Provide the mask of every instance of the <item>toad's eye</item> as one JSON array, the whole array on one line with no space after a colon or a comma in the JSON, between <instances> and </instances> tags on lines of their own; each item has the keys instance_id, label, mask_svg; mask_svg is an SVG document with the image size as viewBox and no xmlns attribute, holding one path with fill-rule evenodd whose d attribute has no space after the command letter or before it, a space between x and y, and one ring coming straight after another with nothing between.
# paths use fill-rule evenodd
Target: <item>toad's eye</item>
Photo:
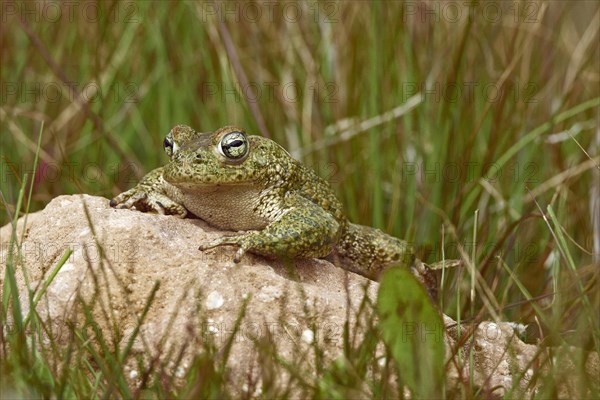
<instances>
[{"instance_id":1,"label":"toad's eye","mask_svg":"<svg viewBox=\"0 0 600 400\"><path fill-rule=\"evenodd\" d=\"M219 152L226 157L231 160L237 161L242 159L247 156L249 148L247 139L244 133L238 131L234 131L224 135L219 144L218 147Z\"/></svg>"},{"instance_id":2,"label":"toad's eye","mask_svg":"<svg viewBox=\"0 0 600 400\"><path fill-rule=\"evenodd\" d=\"M168 156L171 157L173 154L173 150L174 148L173 139L170 131L165 138L163 142L163 147Z\"/></svg>"}]
</instances>

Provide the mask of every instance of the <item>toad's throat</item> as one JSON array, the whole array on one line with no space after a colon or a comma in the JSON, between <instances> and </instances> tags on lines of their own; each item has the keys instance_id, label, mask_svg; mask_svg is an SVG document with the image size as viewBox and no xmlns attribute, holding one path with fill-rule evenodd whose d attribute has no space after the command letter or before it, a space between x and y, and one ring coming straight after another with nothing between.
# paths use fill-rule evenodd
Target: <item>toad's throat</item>
<instances>
[{"instance_id":1,"label":"toad's throat","mask_svg":"<svg viewBox=\"0 0 600 400\"><path fill-rule=\"evenodd\" d=\"M200 186L177 185L181 191L187 209L195 215L210 224L221 229L230 230L263 230L272 220L264 213L260 212L261 191L257 190L253 185L222 185Z\"/></svg>"}]
</instances>

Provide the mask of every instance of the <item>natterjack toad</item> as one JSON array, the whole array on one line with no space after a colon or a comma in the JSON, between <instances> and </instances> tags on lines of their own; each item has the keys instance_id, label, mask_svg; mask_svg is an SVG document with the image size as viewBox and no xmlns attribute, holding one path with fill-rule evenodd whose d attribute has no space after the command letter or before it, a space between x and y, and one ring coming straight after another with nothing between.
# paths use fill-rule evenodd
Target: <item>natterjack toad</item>
<instances>
[{"instance_id":1,"label":"natterjack toad","mask_svg":"<svg viewBox=\"0 0 600 400\"><path fill-rule=\"evenodd\" d=\"M308 257L324 258L328 256L342 267L374 280L385 267L392 265L412 266L415 259L413 249L404 241L388 235L377 229L351 223L347 219L341 204L326 181L291 157L287 151L270 139L247 134L239 127L228 126L211 133L198 133L188 126L178 125L169 132L164 141L164 148L171 160L168 164L147 174L136 187L116 196L110 203L111 207L126 208L176 215L183 218L190 212L214 226L226 230L247 231L238 235L224 237L200 245L200 251L220 246L231 245L239 247L233 259L238 263L246 251L262 255L287 258Z\"/></svg>"}]
</instances>

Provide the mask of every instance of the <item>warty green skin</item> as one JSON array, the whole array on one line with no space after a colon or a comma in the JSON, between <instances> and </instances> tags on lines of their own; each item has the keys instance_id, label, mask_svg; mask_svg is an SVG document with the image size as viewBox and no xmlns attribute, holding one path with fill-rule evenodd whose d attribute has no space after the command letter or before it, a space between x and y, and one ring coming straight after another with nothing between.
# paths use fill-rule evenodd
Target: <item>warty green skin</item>
<instances>
[{"instance_id":1,"label":"warty green skin","mask_svg":"<svg viewBox=\"0 0 600 400\"><path fill-rule=\"evenodd\" d=\"M247 134L239 127L228 126L211 133L198 133L188 126L178 125L171 130L165 140L165 150L171 159L169 163L148 173L134 188L120 194L111 200L110 206L177 215L182 218L190 212L210 224L221 229L247 232L232 236L223 237L200 246L200 251L229 244L239 248L233 259L238 263L246 251L266 256L291 259L308 257L327 258L343 268L372 279L377 279L382 270L391 265L412 266L415 260L413 249L406 242L386 234L377 229L349 222L340 203L329 184L289 155L287 151L270 139ZM246 142L247 147L237 147L233 150L247 149L244 157L234 160L227 157L219 146L225 136L238 131Z\"/></svg>"}]
</instances>

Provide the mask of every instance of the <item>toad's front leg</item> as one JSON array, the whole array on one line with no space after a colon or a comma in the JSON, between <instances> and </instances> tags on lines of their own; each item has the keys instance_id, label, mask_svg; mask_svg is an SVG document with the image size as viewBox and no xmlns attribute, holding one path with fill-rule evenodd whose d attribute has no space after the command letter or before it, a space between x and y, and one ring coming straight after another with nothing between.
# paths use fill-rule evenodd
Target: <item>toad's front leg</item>
<instances>
[{"instance_id":1,"label":"toad's front leg","mask_svg":"<svg viewBox=\"0 0 600 400\"><path fill-rule=\"evenodd\" d=\"M110 207L117 208L135 209L144 212L155 212L161 214L171 214L182 218L186 216L187 212L186 208L183 206L179 189L165 181L163 177L163 168L161 167L153 170L144 176L140 182L135 187L116 196L110 202Z\"/></svg>"},{"instance_id":2,"label":"toad's front leg","mask_svg":"<svg viewBox=\"0 0 600 400\"><path fill-rule=\"evenodd\" d=\"M325 257L331 252L340 235L340 225L333 216L309 200L302 198L297 198L287 209L282 216L262 230L249 232L241 235L220 238L200 246L200 251L224 245L240 246L234 258L234 262L238 263L247 251L261 255L285 258Z\"/></svg>"}]
</instances>

